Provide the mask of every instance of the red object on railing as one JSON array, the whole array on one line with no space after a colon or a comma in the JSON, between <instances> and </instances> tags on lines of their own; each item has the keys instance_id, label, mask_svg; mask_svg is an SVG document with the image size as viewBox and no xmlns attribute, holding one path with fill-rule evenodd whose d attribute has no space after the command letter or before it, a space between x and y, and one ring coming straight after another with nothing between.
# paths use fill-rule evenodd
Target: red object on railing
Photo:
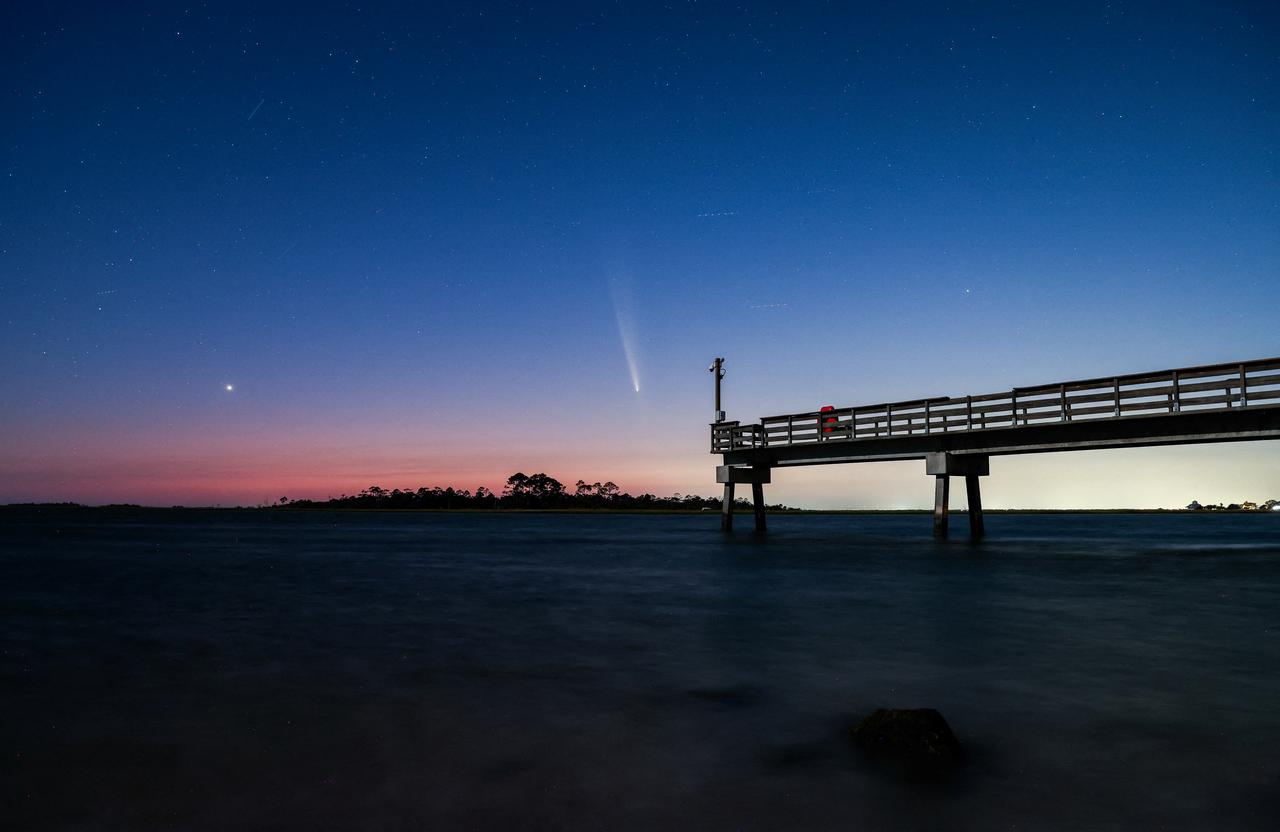
<instances>
[{"instance_id":1,"label":"red object on railing","mask_svg":"<svg viewBox=\"0 0 1280 832\"><path fill-rule=\"evenodd\" d=\"M833 429L830 425L837 423L837 417L832 416L821 419L824 425L823 430L824 433L831 433ZM828 405L821 407L819 413L827 413L835 410L834 406Z\"/></svg>"}]
</instances>

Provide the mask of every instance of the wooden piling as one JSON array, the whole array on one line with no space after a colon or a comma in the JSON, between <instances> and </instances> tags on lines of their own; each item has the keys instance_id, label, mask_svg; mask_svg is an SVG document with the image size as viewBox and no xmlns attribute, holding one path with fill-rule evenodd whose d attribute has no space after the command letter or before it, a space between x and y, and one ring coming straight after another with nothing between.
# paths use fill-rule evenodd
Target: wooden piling
<instances>
[{"instance_id":1,"label":"wooden piling","mask_svg":"<svg viewBox=\"0 0 1280 832\"><path fill-rule=\"evenodd\" d=\"M753 506L754 508L755 530L758 534L766 532L766 520L763 491L763 484L755 481L752 485Z\"/></svg>"},{"instance_id":2,"label":"wooden piling","mask_svg":"<svg viewBox=\"0 0 1280 832\"><path fill-rule=\"evenodd\" d=\"M970 531L971 537L976 539L985 536L984 521L980 490L980 478L976 475L966 475L966 485Z\"/></svg>"},{"instance_id":3,"label":"wooden piling","mask_svg":"<svg viewBox=\"0 0 1280 832\"><path fill-rule=\"evenodd\" d=\"M940 474L936 476L935 497L935 503L933 519L933 536L938 537L947 537L948 533L949 491L949 475Z\"/></svg>"},{"instance_id":4,"label":"wooden piling","mask_svg":"<svg viewBox=\"0 0 1280 832\"><path fill-rule=\"evenodd\" d=\"M727 481L724 485L721 520L721 530L724 532L731 532L733 525L734 484Z\"/></svg>"}]
</instances>

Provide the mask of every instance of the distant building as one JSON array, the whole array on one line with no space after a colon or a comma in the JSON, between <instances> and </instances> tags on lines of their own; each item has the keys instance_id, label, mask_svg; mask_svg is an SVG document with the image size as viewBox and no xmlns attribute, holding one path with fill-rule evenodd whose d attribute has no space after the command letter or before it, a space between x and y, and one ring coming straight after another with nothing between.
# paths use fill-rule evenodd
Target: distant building
<instances>
[{"instance_id":1,"label":"distant building","mask_svg":"<svg viewBox=\"0 0 1280 832\"><path fill-rule=\"evenodd\" d=\"M1258 505L1251 501L1244 501L1239 507L1243 510L1247 510L1252 511L1258 509Z\"/></svg>"},{"instance_id":2,"label":"distant building","mask_svg":"<svg viewBox=\"0 0 1280 832\"><path fill-rule=\"evenodd\" d=\"M1186 510L1191 511L1201 511L1204 507L1197 501L1193 500L1191 503L1186 506Z\"/></svg>"}]
</instances>

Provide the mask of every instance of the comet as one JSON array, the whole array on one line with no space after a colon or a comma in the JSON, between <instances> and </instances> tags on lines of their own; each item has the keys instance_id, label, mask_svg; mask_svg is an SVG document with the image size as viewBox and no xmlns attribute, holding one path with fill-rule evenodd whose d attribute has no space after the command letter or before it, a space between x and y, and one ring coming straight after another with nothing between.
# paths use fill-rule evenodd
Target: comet
<instances>
[{"instance_id":1,"label":"comet","mask_svg":"<svg viewBox=\"0 0 1280 832\"><path fill-rule=\"evenodd\" d=\"M619 336L634 392L638 394L640 390L640 386L635 333L631 313L631 305L627 294L619 282L615 280L611 284L611 296L618 328Z\"/></svg>"}]
</instances>

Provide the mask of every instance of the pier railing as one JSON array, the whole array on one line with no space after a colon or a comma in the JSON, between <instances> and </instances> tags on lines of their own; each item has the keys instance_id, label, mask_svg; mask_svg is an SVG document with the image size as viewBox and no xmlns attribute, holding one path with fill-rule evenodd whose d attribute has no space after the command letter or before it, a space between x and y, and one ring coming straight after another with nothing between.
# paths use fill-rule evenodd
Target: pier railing
<instances>
[{"instance_id":1,"label":"pier railing","mask_svg":"<svg viewBox=\"0 0 1280 832\"><path fill-rule=\"evenodd\" d=\"M979 430L1199 411L1223 410L1276 403L1280 398L1280 358L1172 369L1158 372L1069 381L982 395L933 398L765 417L760 423L744 425L734 421L712 424L712 453L724 453L743 449Z\"/></svg>"}]
</instances>

